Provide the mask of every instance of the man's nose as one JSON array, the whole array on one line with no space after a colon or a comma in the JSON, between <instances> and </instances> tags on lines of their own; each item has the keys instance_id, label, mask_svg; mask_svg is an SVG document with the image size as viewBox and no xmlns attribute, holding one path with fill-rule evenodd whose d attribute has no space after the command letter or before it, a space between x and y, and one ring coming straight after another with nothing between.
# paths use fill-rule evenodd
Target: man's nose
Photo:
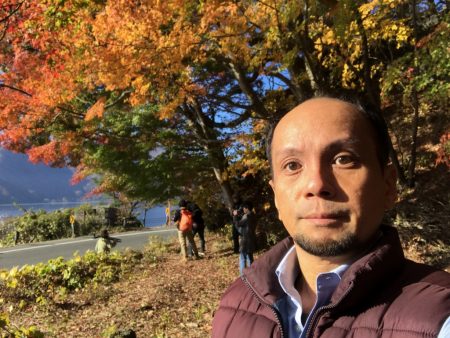
<instances>
[{"instance_id":1,"label":"man's nose","mask_svg":"<svg viewBox=\"0 0 450 338\"><path fill-rule=\"evenodd\" d=\"M305 185L304 196L308 198L314 197L331 198L334 196L336 192L333 173L331 167L329 168L321 164L318 164L304 171Z\"/></svg>"}]
</instances>

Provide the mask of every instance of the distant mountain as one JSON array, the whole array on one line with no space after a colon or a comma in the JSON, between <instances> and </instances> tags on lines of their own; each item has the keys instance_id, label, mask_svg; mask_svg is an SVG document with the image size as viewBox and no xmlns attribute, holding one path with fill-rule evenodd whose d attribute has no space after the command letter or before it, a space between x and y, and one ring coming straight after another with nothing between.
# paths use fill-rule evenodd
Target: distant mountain
<instances>
[{"instance_id":1,"label":"distant mountain","mask_svg":"<svg viewBox=\"0 0 450 338\"><path fill-rule=\"evenodd\" d=\"M73 171L67 168L53 168L40 164L35 165L29 161L26 155L22 154L13 153L4 149L0 148L0 204L10 204L14 202L20 203L39 203L62 202L74 202L81 201L82 197L91 189L90 185L88 181L75 185L71 185L70 181Z\"/></svg>"}]
</instances>

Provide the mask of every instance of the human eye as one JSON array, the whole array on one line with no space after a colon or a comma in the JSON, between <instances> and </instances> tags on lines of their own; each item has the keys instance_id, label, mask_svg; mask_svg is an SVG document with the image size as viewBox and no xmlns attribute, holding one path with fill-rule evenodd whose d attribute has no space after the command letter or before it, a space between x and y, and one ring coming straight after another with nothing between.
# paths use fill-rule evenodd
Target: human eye
<instances>
[{"instance_id":1,"label":"human eye","mask_svg":"<svg viewBox=\"0 0 450 338\"><path fill-rule=\"evenodd\" d=\"M339 166L345 167L349 167L356 166L358 161L357 160L356 156L355 156L351 154L339 154L334 158L333 163Z\"/></svg>"},{"instance_id":2,"label":"human eye","mask_svg":"<svg viewBox=\"0 0 450 338\"><path fill-rule=\"evenodd\" d=\"M289 172L295 172L301 169L302 166L301 165L298 161L288 161L283 165L283 169Z\"/></svg>"}]
</instances>

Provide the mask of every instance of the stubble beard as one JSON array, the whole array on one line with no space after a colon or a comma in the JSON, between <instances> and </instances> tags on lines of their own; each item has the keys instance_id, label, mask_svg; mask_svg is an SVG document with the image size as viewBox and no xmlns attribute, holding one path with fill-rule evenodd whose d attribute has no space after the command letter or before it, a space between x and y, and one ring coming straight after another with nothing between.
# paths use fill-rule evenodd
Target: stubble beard
<instances>
[{"instance_id":1,"label":"stubble beard","mask_svg":"<svg viewBox=\"0 0 450 338\"><path fill-rule=\"evenodd\" d=\"M340 239L336 240L329 239L320 241L312 240L306 236L302 234L296 234L293 238L295 243L301 247L304 251L312 255L320 257L334 257L344 255L358 250L359 246L360 246L356 236L352 233L346 233Z\"/></svg>"}]
</instances>

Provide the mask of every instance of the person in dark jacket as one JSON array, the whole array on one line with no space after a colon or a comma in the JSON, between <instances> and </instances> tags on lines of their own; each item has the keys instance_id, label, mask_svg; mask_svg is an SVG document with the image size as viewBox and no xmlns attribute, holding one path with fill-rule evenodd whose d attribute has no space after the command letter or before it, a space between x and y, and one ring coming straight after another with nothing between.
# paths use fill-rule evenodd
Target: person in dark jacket
<instances>
[{"instance_id":1,"label":"person in dark jacket","mask_svg":"<svg viewBox=\"0 0 450 338\"><path fill-rule=\"evenodd\" d=\"M241 276L245 267L249 267L253 262L253 253L256 247L256 236L255 232L256 228L256 217L253 211L253 207L251 202L247 201L242 204L243 214L242 218L236 223L236 225L240 233L239 248L240 257L239 262L239 268Z\"/></svg>"},{"instance_id":2,"label":"person in dark jacket","mask_svg":"<svg viewBox=\"0 0 450 338\"><path fill-rule=\"evenodd\" d=\"M199 206L195 203L190 203L187 208L192 212L193 224L192 234L194 239L197 234L198 234L200 242L199 255L204 256L205 252L205 239L204 235L205 229L205 225L203 217L203 212ZM193 252L191 244L188 243L190 256L192 256Z\"/></svg>"},{"instance_id":3,"label":"person in dark jacket","mask_svg":"<svg viewBox=\"0 0 450 338\"><path fill-rule=\"evenodd\" d=\"M358 102L328 97L318 97L304 102L285 115L269 135L267 153L272 173L271 183L279 216L290 236L263 255L234 282L223 295L213 320L212 337L230 337L262 338L267 337L304 337L308 338L373 337L450 337L450 273L405 259L396 228L382 224L383 213L396 203L396 171L388 161L389 139L386 126L380 116L361 106Z\"/></svg>"},{"instance_id":4,"label":"person in dark jacket","mask_svg":"<svg viewBox=\"0 0 450 338\"><path fill-rule=\"evenodd\" d=\"M233 252L235 253L239 253L239 245L240 231L238 227L238 223L241 219L243 215L242 202L242 200L238 197L233 197L232 221L233 225L232 230Z\"/></svg>"}]
</instances>

